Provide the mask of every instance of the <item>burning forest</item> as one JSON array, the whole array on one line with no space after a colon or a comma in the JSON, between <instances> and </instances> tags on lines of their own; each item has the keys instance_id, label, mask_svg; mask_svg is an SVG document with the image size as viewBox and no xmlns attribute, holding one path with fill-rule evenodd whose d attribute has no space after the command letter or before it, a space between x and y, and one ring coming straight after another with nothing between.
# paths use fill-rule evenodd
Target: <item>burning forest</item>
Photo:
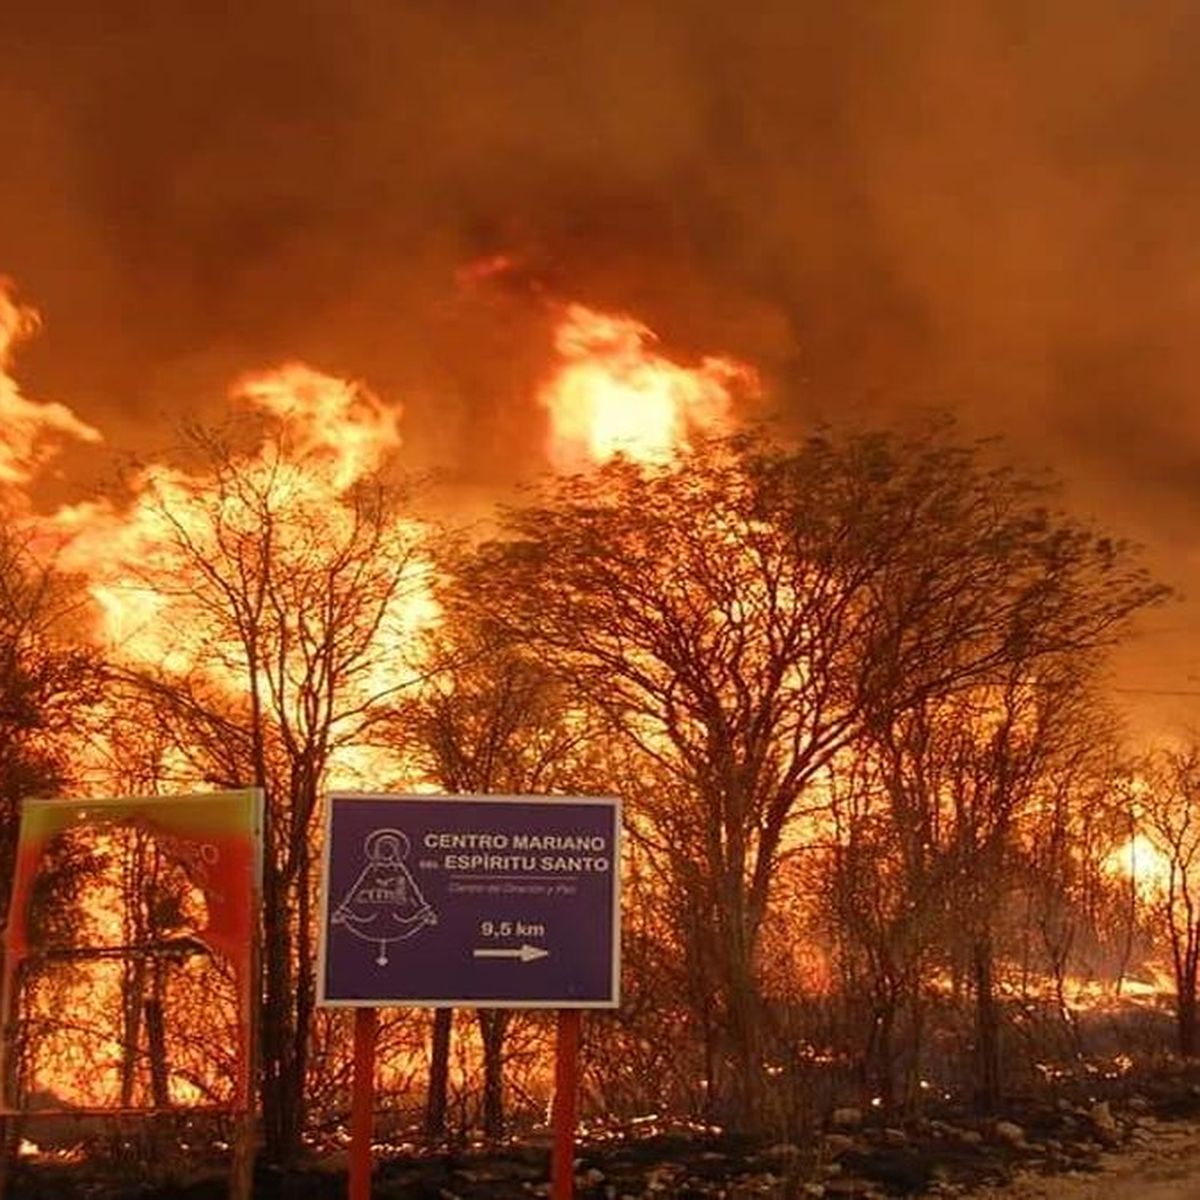
<instances>
[{"instance_id":1,"label":"burning forest","mask_svg":"<svg viewBox=\"0 0 1200 1200\"><path fill-rule=\"evenodd\" d=\"M0 127L20 129L0 195L0 448L0 892L7 900L1 1192L133 1157L167 1184L241 1155L291 1181L346 1151L356 1059L351 1022L321 1000L328 813L332 794L615 799L622 835L503 834L501 864L603 863L619 841L620 1002L584 1021L579 1125L591 1150L619 1155L658 1136L787 1159L775 1195L822 1195L870 1136L884 1155L964 1121L1016 1154L1027 1142L1001 1130L1016 1105L1103 1105L1161 1068L1189 1084L1200 1037L1200 745L1190 734L1194 621L1183 590L1195 577L1195 428L1165 417L1195 392L1193 228L1139 203L1192 182L1178 127L1196 76L1161 48L1200 35L1194 14L1168 4L1151 35L1109 11L1083 46L1071 19L922 0L893 24L771 4L745 23L702 3L689 23L663 5L617 3L526 38L526 19L361 2L334 19L319 4L231 35L217 16L92 26L59 48L52 16L27 15L0 99ZM555 1090L554 1017L537 1007L382 1008L377 1033L375 1144L395 1164L471 1150L524 1154L547 1131ZM371 892L429 929L439 918L418 883L424 851L466 871L483 834L446 830L421 847L393 829L362 852ZM730 1178L696 1183L651 1171L639 1187L714 1195ZM541 944L486 944L479 958L545 959ZM1115 1137L1108 1109L1086 1108L1099 1145ZM1103 121L1082 102L1086 80L1110 100ZM580 1189L617 1195L610 1164ZM375 937L380 966L404 956Z\"/></svg>"},{"instance_id":2,"label":"burning forest","mask_svg":"<svg viewBox=\"0 0 1200 1200\"><path fill-rule=\"evenodd\" d=\"M751 366L715 356L677 362L634 317L561 305L537 399L548 415L545 482L471 530L436 522L394 470L402 449L400 410L363 387L294 363L235 381L228 423L187 428L180 460L140 463L104 498L38 508L29 491L63 440L103 438L66 407L25 397L15 381L14 345L37 321L8 296L5 384L5 862L11 865L23 797L165 795L258 785L265 792L261 1101L266 1155L291 1163L345 1112L348 1033L315 1002L315 928L323 796L332 788L487 794L621 794L627 819L625 1004L587 1029L587 1115L620 1124L645 1117L792 1137L841 1102L899 1115L954 1096L994 1112L1007 1096L1104 1061L1120 1074L1133 1061L1120 1032L1190 1057L1197 1034L1192 822L1196 767L1188 752L1133 758L1104 687L1106 655L1165 594L1125 545L1059 512L1051 490L1005 467L943 420L891 428L812 430L798 439L744 417L762 387ZM31 969L21 977L9 1086L21 1107L187 1111L230 1101L236 1007L226 960L205 951L206 898L169 846L145 828L103 825L55 839L33 891ZM386 1016L380 1069L389 1123L431 1139L502 1136L536 1123L547 1084L545 1025L529 1012L438 1013L432 1059L425 1016L401 1009Z\"/></svg>"}]
</instances>

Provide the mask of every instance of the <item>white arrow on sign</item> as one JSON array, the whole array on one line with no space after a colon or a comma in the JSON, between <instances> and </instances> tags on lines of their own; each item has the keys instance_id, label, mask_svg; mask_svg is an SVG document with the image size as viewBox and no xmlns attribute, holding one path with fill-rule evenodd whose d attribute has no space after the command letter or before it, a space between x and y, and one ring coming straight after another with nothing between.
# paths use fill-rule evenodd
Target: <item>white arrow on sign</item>
<instances>
[{"instance_id":1,"label":"white arrow on sign","mask_svg":"<svg viewBox=\"0 0 1200 1200\"><path fill-rule=\"evenodd\" d=\"M477 958L513 958L518 959L522 962L530 962L547 957L550 954L549 950L524 944L518 948L473 948L473 956Z\"/></svg>"}]
</instances>

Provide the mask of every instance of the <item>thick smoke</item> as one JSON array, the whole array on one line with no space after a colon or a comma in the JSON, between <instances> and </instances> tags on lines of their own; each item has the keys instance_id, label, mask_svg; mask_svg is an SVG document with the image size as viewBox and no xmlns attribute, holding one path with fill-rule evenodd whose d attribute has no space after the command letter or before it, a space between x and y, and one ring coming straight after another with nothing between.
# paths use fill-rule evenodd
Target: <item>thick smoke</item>
<instances>
[{"instance_id":1,"label":"thick smoke","mask_svg":"<svg viewBox=\"0 0 1200 1200\"><path fill-rule=\"evenodd\" d=\"M0 102L0 266L45 313L48 331L19 364L27 392L68 401L115 444L137 444L178 414L217 407L230 377L296 355L403 400L412 454L484 489L536 464L543 417L533 398L550 346L544 300L555 295L635 312L685 356L724 351L760 367L782 412L801 418L952 407L973 431L1005 433L1024 462L1053 465L1070 480L1072 505L1151 545L1156 566L1184 587L1200 581L1192 534L1200 517L1197 316L1200 300L1200 165L1194 151L1200 8L1187 0L1135 6L1118 0L913 0L889 5L653 0L415 0L275 0L243 5L132 3L93 6L51 1L6 12ZM462 263L504 250L523 265L507 287L456 284ZM1185 628L1168 654L1175 669L1129 675L1133 686L1186 687L1196 628ZM1196 627L1190 605L1156 623Z\"/></svg>"}]
</instances>

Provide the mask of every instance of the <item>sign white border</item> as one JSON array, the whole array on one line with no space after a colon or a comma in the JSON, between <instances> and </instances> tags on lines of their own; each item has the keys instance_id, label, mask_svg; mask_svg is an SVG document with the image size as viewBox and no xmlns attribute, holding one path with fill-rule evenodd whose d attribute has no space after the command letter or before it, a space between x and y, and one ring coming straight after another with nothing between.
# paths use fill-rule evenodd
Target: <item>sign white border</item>
<instances>
[{"instance_id":1,"label":"sign white border","mask_svg":"<svg viewBox=\"0 0 1200 1200\"><path fill-rule=\"evenodd\" d=\"M623 840L622 807L620 797L585 796L418 793L375 793L336 791L327 793L323 826L322 867L317 967L317 1002L319 1006L334 1008L374 1008L397 1007L440 1008L571 1009L616 1009L620 1006L621 946L622 846ZM392 996L363 999L326 998L326 965L329 928L331 832L335 801L391 801L453 803L466 801L501 805L532 804L556 807L605 806L613 811L614 844L612 858L612 926L611 973L608 997L602 1000L439 998L415 998Z\"/></svg>"}]
</instances>

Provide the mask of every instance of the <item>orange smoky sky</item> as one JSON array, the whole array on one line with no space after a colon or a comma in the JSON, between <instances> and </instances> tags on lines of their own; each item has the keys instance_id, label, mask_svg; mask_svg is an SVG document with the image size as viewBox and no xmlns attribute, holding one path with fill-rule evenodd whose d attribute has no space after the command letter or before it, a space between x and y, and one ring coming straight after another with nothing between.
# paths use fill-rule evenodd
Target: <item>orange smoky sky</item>
<instances>
[{"instance_id":1,"label":"orange smoky sky","mask_svg":"<svg viewBox=\"0 0 1200 1200\"><path fill-rule=\"evenodd\" d=\"M736 6L711 0L413 0L269 0L243 5L45 0L5 5L0 18L0 267L45 317L45 333L22 349L15 370L27 395L65 403L118 450L165 442L180 416L220 415L231 378L296 357L402 403L409 453L483 492L537 466L547 413L536 397L553 349L547 302L557 299L637 315L683 363L721 354L756 367L774 410L794 421L951 408L973 432L1004 434L1017 460L1064 475L1073 508L1149 546L1151 566L1168 581L1200 593L1200 203L1194 126L1200 111L1200 7L1192 1L907 0L878 6L771 0ZM1151 692L1200 690L1200 610L1190 603L1160 611L1121 679ZM62 465L86 473L97 448L80 445ZM505 254L519 269L466 271Z\"/></svg>"}]
</instances>

